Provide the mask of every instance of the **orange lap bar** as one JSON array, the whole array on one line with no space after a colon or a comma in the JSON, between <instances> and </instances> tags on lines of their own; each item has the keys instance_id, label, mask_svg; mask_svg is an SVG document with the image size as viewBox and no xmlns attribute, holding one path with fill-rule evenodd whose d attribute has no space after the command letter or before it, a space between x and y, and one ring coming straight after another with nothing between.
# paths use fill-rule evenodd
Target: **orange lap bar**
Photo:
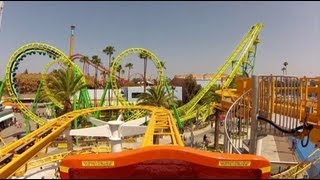
<instances>
[{"instance_id":1,"label":"orange lap bar","mask_svg":"<svg viewBox=\"0 0 320 180\"><path fill-rule=\"evenodd\" d=\"M262 156L249 155L229 154L216 153L198 150L189 147L171 146L149 146L133 150L116 153L90 154L69 155L60 162L60 176L62 179L97 178L109 179L122 178L138 179L151 178L159 178L163 179L168 178L214 178L227 178L256 179L270 179L270 162Z\"/></svg>"}]
</instances>

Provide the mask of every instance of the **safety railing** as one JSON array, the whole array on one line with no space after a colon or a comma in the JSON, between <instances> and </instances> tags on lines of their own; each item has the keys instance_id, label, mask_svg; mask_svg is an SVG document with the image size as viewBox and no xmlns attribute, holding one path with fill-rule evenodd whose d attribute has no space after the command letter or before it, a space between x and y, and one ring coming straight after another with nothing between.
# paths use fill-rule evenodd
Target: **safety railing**
<instances>
[{"instance_id":1,"label":"safety railing","mask_svg":"<svg viewBox=\"0 0 320 180\"><path fill-rule=\"evenodd\" d=\"M249 152L248 145L246 140L250 140L250 132L251 118L250 114L251 108L251 97L252 95L251 90L248 90L235 101L229 109L226 115L224 122L225 133L224 136L224 152L227 153L237 153L241 154L247 152Z\"/></svg>"},{"instance_id":2,"label":"safety railing","mask_svg":"<svg viewBox=\"0 0 320 180\"><path fill-rule=\"evenodd\" d=\"M275 125L279 128L283 129L288 130L296 128L301 125L300 120L306 117L303 113L306 106L306 104L302 97L308 88L303 88L304 84L300 79L296 77L284 76L259 76L259 116L263 117L272 121L273 125L265 121L259 121L259 126L260 130L267 134L270 134L278 136L285 136L289 135L285 133L276 128Z\"/></svg>"},{"instance_id":3,"label":"safety railing","mask_svg":"<svg viewBox=\"0 0 320 180\"><path fill-rule=\"evenodd\" d=\"M257 136L269 134L279 136L287 135L286 131L280 131L294 129L301 125L303 120L308 113L313 114L312 110L317 108L316 107L317 102L311 98L316 95L317 89L310 87L311 82L317 85L317 81L313 79L292 77L288 76L259 76L259 80L258 113L259 117L263 117L271 121L272 123L264 121L258 121L258 125L256 131L258 132ZM225 125L224 151L228 153L249 153L249 147L251 130L252 90L249 90L238 98L231 106L227 112L224 125ZM308 112L304 109L309 108Z\"/></svg>"}]
</instances>

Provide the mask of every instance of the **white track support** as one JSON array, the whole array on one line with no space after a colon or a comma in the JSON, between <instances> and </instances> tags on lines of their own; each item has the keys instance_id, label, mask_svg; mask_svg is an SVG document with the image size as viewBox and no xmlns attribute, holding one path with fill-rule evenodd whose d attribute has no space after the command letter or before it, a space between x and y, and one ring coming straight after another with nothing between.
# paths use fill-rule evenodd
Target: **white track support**
<instances>
[{"instance_id":1,"label":"white track support","mask_svg":"<svg viewBox=\"0 0 320 180\"><path fill-rule=\"evenodd\" d=\"M124 123L123 121L109 121L108 124L110 128L111 133L111 137L109 138L110 140L111 148L111 152L121 152L122 150L122 141L120 135L120 130L119 132L120 126L120 125Z\"/></svg>"}]
</instances>

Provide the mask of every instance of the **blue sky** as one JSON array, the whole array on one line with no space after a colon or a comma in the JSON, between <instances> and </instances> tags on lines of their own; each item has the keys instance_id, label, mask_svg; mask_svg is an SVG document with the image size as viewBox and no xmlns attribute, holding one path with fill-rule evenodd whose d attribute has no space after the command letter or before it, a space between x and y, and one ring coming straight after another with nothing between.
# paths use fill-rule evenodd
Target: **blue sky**
<instances>
[{"instance_id":1,"label":"blue sky","mask_svg":"<svg viewBox=\"0 0 320 180\"><path fill-rule=\"evenodd\" d=\"M137 47L145 48L155 53L161 60L165 61L167 76L172 77L176 74L199 73L215 73L222 65L243 37L255 23L261 22L265 25L260 34L261 43L259 44L256 62L255 73L259 75L268 74L282 74L281 68L284 60L288 61L288 75L307 76L313 76L320 75L320 37L320 2L215 2L206 1L200 2L196 1L176 2L167 1L159 2L142 2L74 1L70 2L40 1L28 2L20 1L4 2L4 9L0 34L0 77L4 74L6 64L11 54L18 48L27 43L34 42L43 42L54 46L68 54L69 46L70 25L76 25L75 36L75 52L90 56L97 54L105 64L108 58L102 53L102 49L109 45L115 46L116 51L115 55L128 48ZM20 71L26 69L30 72L40 72L48 60L37 57L32 57L21 64ZM123 64L131 61L134 65L134 72L142 72L142 60L133 55L124 59ZM157 76L154 67L149 62L148 75Z\"/></svg>"}]
</instances>

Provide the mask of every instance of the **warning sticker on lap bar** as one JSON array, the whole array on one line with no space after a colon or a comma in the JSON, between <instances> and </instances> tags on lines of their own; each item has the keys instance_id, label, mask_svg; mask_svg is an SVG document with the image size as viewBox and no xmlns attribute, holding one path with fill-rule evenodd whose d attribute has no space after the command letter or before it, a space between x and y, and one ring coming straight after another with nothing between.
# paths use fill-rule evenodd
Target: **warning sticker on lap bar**
<instances>
[{"instance_id":1,"label":"warning sticker on lap bar","mask_svg":"<svg viewBox=\"0 0 320 180\"><path fill-rule=\"evenodd\" d=\"M114 166L115 162L114 164L114 161L82 161L82 166Z\"/></svg>"},{"instance_id":2,"label":"warning sticker on lap bar","mask_svg":"<svg viewBox=\"0 0 320 180\"><path fill-rule=\"evenodd\" d=\"M219 166L249 166L251 165L251 161L219 161Z\"/></svg>"}]
</instances>

